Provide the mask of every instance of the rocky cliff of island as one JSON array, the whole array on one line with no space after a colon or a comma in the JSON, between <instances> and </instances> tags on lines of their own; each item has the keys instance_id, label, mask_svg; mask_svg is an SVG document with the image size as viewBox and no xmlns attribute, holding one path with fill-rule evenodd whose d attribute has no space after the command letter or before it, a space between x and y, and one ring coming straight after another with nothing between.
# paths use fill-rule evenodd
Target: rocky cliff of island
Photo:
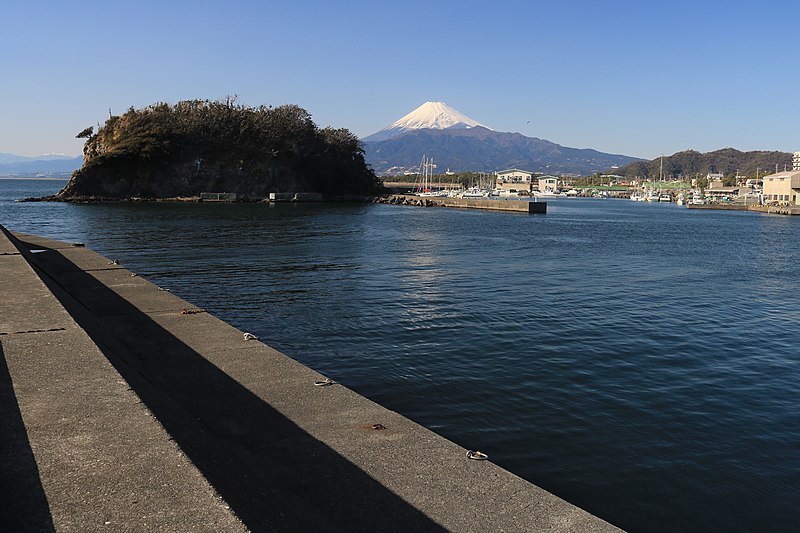
<instances>
[{"instance_id":1,"label":"rocky cliff of island","mask_svg":"<svg viewBox=\"0 0 800 533\"><path fill-rule=\"evenodd\" d=\"M203 192L237 193L242 199L264 199L272 192L314 192L329 196L374 194L379 188L379 182L371 168L365 163L363 148L357 137L346 129L318 128L306 111L296 105L248 107L236 104L234 97L221 101L192 100L175 104L159 103L140 109L132 108L120 116L111 116L96 133L91 126L77 135L85 139L84 163L56 198L66 200L99 199L152 199L196 196Z\"/></svg>"}]
</instances>

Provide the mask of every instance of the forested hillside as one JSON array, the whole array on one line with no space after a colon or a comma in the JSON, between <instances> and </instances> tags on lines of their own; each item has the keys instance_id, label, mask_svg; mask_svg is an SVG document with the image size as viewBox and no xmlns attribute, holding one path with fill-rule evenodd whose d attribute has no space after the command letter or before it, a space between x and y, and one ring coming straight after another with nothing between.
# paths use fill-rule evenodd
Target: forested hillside
<instances>
[{"instance_id":1,"label":"forested hillside","mask_svg":"<svg viewBox=\"0 0 800 533\"><path fill-rule=\"evenodd\" d=\"M174 104L158 103L139 110L131 108L121 116L111 116L96 133L90 126L77 135L87 139L84 148L84 163L59 195L63 199L90 197L117 198L155 198L189 196L205 192L235 192L247 198L263 198L270 192L318 192L326 195L369 194L378 190L379 183L364 159L362 146L358 138L346 129L318 128L306 111L295 105L250 108L235 103L235 97L221 101L191 100Z\"/></svg>"},{"instance_id":2,"label":"forested hillside","mask_svg":"<svg viewBox=\"0 0 800 533\"><path fill-rule=\"evenodd\" d=\"M773 151L758 151L744 152L731 148L726 148L717 151L702 153L692 150L683 151L663 158L663 175L665 179L691 178L699 174L703 176L710 172L722 173L728 178L736 175L753 177L775 172L776 168L781 171L792 166L792 153ZM659 179L661 170L661 158L657 158L651 161L639 161L631 163L613 172L629 178Z\"/></svg>"}]
</instances>

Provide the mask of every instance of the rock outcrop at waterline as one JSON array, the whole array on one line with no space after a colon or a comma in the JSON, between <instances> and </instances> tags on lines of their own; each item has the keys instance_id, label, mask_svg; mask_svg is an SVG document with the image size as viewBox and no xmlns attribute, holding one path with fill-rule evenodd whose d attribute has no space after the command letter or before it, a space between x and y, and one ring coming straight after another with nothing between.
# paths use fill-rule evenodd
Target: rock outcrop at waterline
<instances>
[{"instance_id":1,"label":"rock outcrop at waterline","mask_svg":"<svg viewBox=\"0 0 800 533\"><path fill-rule=\"evenodd\" d=\"M346 129L318 128L306 111L295 105L250 108L235 104L233 98L218 102L196 100L179 102L175 105L160 103L138 110L131 108L121 116L111 116L96 133L89 127L77 136L87 138L84 148L84 164L54 199L62 200L143 198L150 199L198 196L202 192L229 192L247 199L262 199L272 192L318 192L324 195L373 194L381 187L371 168L365 163L362 146L357 137Z\"/></svg>"}]
</instances>

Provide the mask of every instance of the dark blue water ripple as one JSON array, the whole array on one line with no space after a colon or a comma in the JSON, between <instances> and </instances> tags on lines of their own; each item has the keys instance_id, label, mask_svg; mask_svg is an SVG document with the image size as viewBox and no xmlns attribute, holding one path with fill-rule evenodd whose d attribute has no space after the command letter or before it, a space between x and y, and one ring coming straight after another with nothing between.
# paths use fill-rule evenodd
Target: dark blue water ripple
<instances>
[{"instance_id":1,"label":"dark blue water ripple","mask_svg":"<svg viewBox=\"0 0 800 533\"><path fill-rule=\"evenodd\" d=\"M554 200L546 217L375 205L81 205L12 203L10 199L52 192L62 184L0 180L0 222L12 228L88 245L128 267L341 382L467 447L485 450L502 466L621 526L636 531L800 531L800 351L793 327L800 318L800 219L747 213L690 211L676 206L582 199Z\"/></svg>"}]
</instances>

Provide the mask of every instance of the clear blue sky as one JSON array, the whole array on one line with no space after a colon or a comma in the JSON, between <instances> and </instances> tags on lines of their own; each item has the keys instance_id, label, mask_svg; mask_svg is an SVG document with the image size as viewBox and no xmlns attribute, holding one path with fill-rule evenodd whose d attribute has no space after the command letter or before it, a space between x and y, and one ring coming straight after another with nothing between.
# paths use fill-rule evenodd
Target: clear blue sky
<instances>
[{"instance_id":1,"label":"clear blue sky","mask_svg":"<svg viewBox=\"0 0 800 533\"><path fill-rule=\"evenodd\" d=\"M797 58L800 3L784 1L522 1L235 1L156 1L117 2L5 0L0 5L0 151L32 156L52 152L80 154L82 142L73 137L79 131L129 107L191 99L217 99L237 93L245 105L295 103L309 111L319 126L347 127L361 137L377 131L424 102L442 101L496 130L518 132L569 146L649 158L690 148L704 152L730 146L742 150L800 150Z\"/></svg>"}]
</instances>

